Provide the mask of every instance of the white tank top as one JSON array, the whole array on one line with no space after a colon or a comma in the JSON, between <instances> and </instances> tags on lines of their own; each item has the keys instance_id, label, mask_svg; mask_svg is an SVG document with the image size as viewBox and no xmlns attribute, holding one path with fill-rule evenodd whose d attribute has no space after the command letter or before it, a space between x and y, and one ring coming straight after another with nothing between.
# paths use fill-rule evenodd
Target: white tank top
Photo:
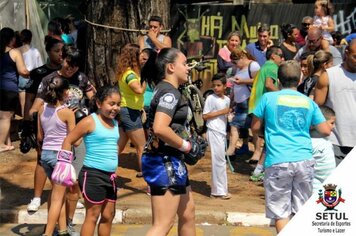
<instances>
[{"instance_id":1,"label":"white tank top","mask_svg":"<svg viewBox=\"0 0 356 236\"><path fill-rule=\"evenodd\" d=\"M150 38L146 35L144 37L144 48L150 48L156 50L156 46L155 45ZM159 42L163 43L164 37L166 37L162 34L159 34L157 38Z\"/></svg>"},{"instance_id":2,"label":"white tank top","mask_svg":"<svg viewBox=\"0 0 356 236\"><path fill-rule=\"evenodd\" d=\"M335 111L336 115L336 124L330 136L331 141L334 145L352 147L356 146L356 73L352 73L345 70L342 65L338 65L331 68L327 69L327 72L329 80L329 87L327 100L325 105L329 106Z\"/></svg>"}]
</instances>

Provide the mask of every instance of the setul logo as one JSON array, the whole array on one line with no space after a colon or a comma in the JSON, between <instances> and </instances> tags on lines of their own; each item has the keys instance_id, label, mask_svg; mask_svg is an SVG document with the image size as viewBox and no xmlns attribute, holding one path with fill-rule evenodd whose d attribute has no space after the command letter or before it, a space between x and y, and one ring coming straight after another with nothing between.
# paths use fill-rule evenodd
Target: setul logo
<instances>
[{"instance_id":1,"label":"setul logo","mask_svg":"<svg viewBox=\"0 0 356 236\"><path fill-rule=\"evenodd\" d=\"M341 196L341 190L340 188L337 192L336 189L337 185L333 184L328 184L323 186L325 190L324 189L324 193L322 190L319 190L319 199L317 200L317 204L321 203L327 208L324 210L334 210L338 211L335 209L334 208L341 202L345 203L345 198L344 200Z\"/></svg>"}]
</instances>

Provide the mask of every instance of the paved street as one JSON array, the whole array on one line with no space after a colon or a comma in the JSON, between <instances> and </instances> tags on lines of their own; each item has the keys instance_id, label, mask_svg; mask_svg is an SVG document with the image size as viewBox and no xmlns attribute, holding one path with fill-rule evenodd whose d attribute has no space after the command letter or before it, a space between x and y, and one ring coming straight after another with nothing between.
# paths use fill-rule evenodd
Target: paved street
<instances>
[{"instance_id":1,"label":"paved street","mask_svg":"<svg viewBox=\"0 0 356 236\"><path fill-rule=\"evenodd\" d=\"M212 225L198 225L197 228L197 236L223 236L227 235L250 236L272 236L276 235L274 228L270 227L242 227L234 226ZM37 224L18 224L20 225L12 224L5 224L0 226L0 235L6 236L19 235L27 235L25 236L39 235L41 234L44 226ZM113 227L112 236L137 236L144 235L148 229L150 225L130 225L114 224ZM173 236L179 235L177 233L177 227L176 224L168 235ZM76 225L76 229L79 233L80 225Z\"/></svg>"}]
</instances>

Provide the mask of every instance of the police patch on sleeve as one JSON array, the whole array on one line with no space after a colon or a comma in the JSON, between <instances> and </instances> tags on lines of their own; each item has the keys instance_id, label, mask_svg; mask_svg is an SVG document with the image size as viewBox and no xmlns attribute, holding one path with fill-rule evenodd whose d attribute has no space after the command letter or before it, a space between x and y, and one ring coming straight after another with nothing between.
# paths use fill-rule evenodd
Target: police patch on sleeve
<instances>
[{"instance_id":1,"label":"police patch on sleeve","mask_svg":"<svg viewBox=\"0 0 356 236\"><path fill-rule=\"evenodd\" d=\"M158 106L171 110L175 108L178 102L178 100L173 93L166 93L160 98Z\"/></svg>"},{"instance_id":2,"label":"police patch on sleeve","mask_svg":"<svg viewBox=\"0 0 356 236\"><path fill-rule=\"evenodd\" d=\"M44 87L42 82L41 82L38 88L38 89L37 93L41 93L43 91L43 87Z\"/></svg>"}]
</instances>

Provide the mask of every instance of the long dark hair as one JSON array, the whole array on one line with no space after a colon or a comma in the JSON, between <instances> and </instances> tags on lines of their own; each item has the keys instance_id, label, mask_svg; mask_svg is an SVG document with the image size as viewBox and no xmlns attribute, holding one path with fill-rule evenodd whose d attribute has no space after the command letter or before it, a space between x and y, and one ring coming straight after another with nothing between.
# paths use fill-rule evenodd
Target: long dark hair
<instances>
[{"instance_id":1,"label":"long dark hair","mask_svg":"<svg viewBox=\"0 0 356 236\"><path fill-rule=\"evenodd\" d=\"M143 83L145 81L148 83L146 84L152 88L157 84L157 69L155 63L156 63L157 53L155 50L149 49L145 49L140 53L147 53L149 57L148 58L148 59L144 65L141 70L141 83Z\"/></svg>"},{"instance_id":2,"label":"long dark hair","mask_svg":"<svg viewBox=\"0 0 356 236\"><path fill-rule=\"evenodd\" d=\"M2 57L5 52L6 46L8 46L11 41L15 36L15 33L13 29L6 27L5 27L1 29L0 34L0 58L2 58Z\"/></svg>"},{"instance_id":3,"label":"long dark hair","mask_svg":"<svg viewBox=\"0 0 356 236\"><path fill-rule=\"evenodd\" d=\"M69 84L68 80L58 76L52 78L49 85L47 86L47 90L45 94L44 101L48 103L49 104L54 105L58 102L56 101L62 101L63 99L64 91L69 89Z\"/></svg>"},{"instance_id":4,"label":"long dark hair","mask_svg":"<svg viewBox=\"0 0 356 236\"><path fill-rule=\"evenodd\" d=\"M176 60L180 52L178 49L174 48L163 48L159 53L156 60L157 76L157 82L158 82L164 79L166 72L166 65L170 63L174 63Z\"/></svg>"},{"instance_id":5,"label":"long dark hair","mask_svg":"<svg viewBox=\"0 0 356 236\"><path fill-rule=\"evenodd\" d=\"M281 28L281 32L284 39L286 39L290 36L288 35L292 35L293 31L293 30L297 28L297 26L292 24L282 24L280 28Z\"/></svg>"},{"instance_id":6,"label":"long dark hair","mask_svg":"<svg viewBox=\"0 0 356 236\"><path fill-rule=\"evenodd\" d=\"M93 98L92 97L89 104L90 112L93 113L98 111L98 108L96 102L103 103L107 97L114 93L116 93L120 95L121 98L121 94L117 86L108 85L104 85L98 89L96 94L95 94Z\"/></svg>"}]
</instances>

